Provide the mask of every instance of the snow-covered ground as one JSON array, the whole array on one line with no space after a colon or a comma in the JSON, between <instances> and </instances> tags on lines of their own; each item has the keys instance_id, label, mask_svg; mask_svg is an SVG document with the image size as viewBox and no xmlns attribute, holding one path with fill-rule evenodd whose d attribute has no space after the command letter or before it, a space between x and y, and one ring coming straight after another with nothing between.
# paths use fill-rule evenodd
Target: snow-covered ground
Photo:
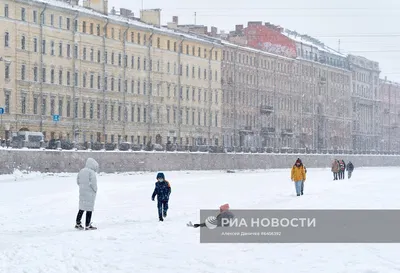
<instances>
[{"instance_id":1,"label":"snow-covered ground","mask_svg":"<svg viewBox=\"0 0 400 273\"><path fill-rule=\"evenodd\" d=\"M99 191L93 220L99 231L80 231L74 230L78 199L78 191L75 174L53 175L36 173L26 174L17 172L13 175L0 176L0 273L137 273L142 272L159 273L224 273L265 272L284 273L300 272L317 273L325 272L332 273L388 273L400 271L400 245L393 244L199 244L199 229L185 227L188 221L198 222L199 209L214 209L227 202L235 209L265 208L400 208L400 168L367 168L356 170L351 180L333 181L330 169L309 169L304 196L294 197L294 184L289 180L290 170L278 170L230 173L220 172L167 172L166 175L172 186L169 214L165 222L158 222L155 202L150 201L156 174L125 174L99 175L98 180Z\"/></svg>"}]
</instances>

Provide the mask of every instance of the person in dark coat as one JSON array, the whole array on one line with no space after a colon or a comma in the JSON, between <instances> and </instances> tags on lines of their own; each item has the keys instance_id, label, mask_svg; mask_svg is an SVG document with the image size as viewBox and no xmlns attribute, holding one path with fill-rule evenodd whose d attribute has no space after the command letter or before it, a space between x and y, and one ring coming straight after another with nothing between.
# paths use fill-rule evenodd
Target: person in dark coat
<instances>
[{"instance_id":1,"label":"person in dark coat","mask_svg":"<svg viewBox=\"0 0 400 273\"><path fill-rule=\"evenodd\" d=\"M354 170L354 166L352 162L350 160L347 165L348 177L348 179L350 179L352 175L352 173Z\"/></svg>"},{"instance_id":2,"label":"person in dark coat","mask_svg":"<svg viewBox=\"0 0 400 273\"><path fill-rule=\"evenodd\" d=\"M94 209L95 202L98 188L96 174L99 169L99 164L92 158L87 158L86 164L84 168L79 171L77 178L77 184L79 187L79 210L76 219L76 224L75 228L80 229L84 229L84 228L81 224L82 217L84 212L86 211L86 216L85 229L89 230L98 229L92 226L91 221L92 213Z\"/></svg>"},{"instance_id":3,"label":"person in dark coat","mask_svg":"<svg viewBox=\"0 0 400 273\"><path fill-rule=\"evenodd\" d=\"M225 204L220 206L220 212L216 217L216 223L217 227L222 227L223 225L222 220L225 219L233 219L234 217L233 213L230 210L229 204ZM199 224L194 224L193 227L195 228L202 227L206 227L206 223L201 223Z\"/></svg>"},{"instance_id":4,"label":"person in dark coat","mask_svg":"<svg viewBox=\"0 0 400 273\"><path fill-rule=\"evenodd\" d=\"M152 195L152 201L154 201L156 196L157 196L157 203L159 219L162 222L167 215L169 198L171 193L171 188L170 183L166 180L165 179L165 175L162 173L158 173L156 179L157 177L157 182L155 183L155 187L154 191Z\"/></svg>"},{"instance_id":5,"label":"person in dark coat","mask_svg":"<svg viewBox=\"0 0 400 273\"><path fill-rule=\"evenodd\" d=\"M339 180L341 180L345 179L345 175L346 165L344 160L343 159L339 161Z\"/></svg>"}]
</instances>

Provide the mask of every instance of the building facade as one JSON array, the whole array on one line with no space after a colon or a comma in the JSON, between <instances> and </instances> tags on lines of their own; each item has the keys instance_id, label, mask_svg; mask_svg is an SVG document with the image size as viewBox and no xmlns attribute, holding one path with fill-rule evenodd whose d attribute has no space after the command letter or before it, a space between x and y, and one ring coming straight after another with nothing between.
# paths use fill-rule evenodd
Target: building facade
<instances>
[{"instance_id":1,"label":"building facade","mask_svg":"<svg viewBox=\"0 0 400 273\"><path fill-rule=\"evenodd\" d=\"M380 127L380 120L379 116L381 115L380 98L378 93L379 89L379 79L380 71L378 63L359 56L349 55L348 58L352 75L352 113L353 121L352 128L353 150L358 151L378 151L381 138Z\"/></svg>"},{"instance_id":2,"label":"building facade","mask_svg":"<svg viewBox=\"0 0 400 273\"><path fill-rule=\"evenodd\" d=\"M19 130L42 131L48 140L61 138L82 142L115 142L127 141L137 144L173 142L184 145L193 145L201 143L216 144L221 140L221 68L222 46L216 42L160 27L160 10L142 11L140 20L107 13L107 0L85 1L86 8L61 1L50 4L39 1L6 1L1 2L0 17L4 32L1 36L0 54L3 58L2 72L4 76L0 79L4 88L0 95L0 101L4 106L2 134L6 137ZM58 123L53 121L53 115L60 115Z\"/></svg>"},{"instance_id":3,"label":"building facade","mask_svg":"<svg viewBox=\"0 0 400 273\"><path fill-rule=\"evenodd\" d=\"M378 146L380 151L387 152L387 153L396 152L400 151L400 131L399 127L400 121L400 84L393 82L389 81L385 78L380 80L380 84L378 100L381 102L380 113L378 120L380 125L380 134Z\"/></svg>"},{"instance_id":4,"label":"building facade","mask_svg":"<svg viewBox=\"0 0 400 273\"><path fill-rule=\"evenodd\" d=\"M266 147L272 150L279 150L302 149L312 151L343 150L351 150L351 76L350 71L343 68L303 58L290 58L268 52L223 41L224 49L222 63L223 119L224 147ZM227 38L231 41L245 43L247 30L237 26L233 36ZM257 29L266 27L257 23ZM263 44L268 43L263 35ZM281 30L273 28L279 35ZM284 47L289 48L287 42Z\"/></svg>"}]
</instances>

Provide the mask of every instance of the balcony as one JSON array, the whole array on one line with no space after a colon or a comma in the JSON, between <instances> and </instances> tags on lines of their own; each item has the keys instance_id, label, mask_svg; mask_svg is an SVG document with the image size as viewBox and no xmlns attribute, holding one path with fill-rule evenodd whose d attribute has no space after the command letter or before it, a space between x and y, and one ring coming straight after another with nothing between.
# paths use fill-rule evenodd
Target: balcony
<instances>
[{"instance_id":1,"label":"balcony","mask_svg":"<svg viewBox=\"0 0 400 273\"><path fill-rule=\"evenodd\" d=\"M274 110L273 106L271 106L261 105L260 110L261 114L265 114L268 115L274 112Z\"/></svg>"},{"instance_id":2,"label":"balcony","mask_svg":"<svg viewBox=\"0 0 400 273\"><path fill-rule=\"evenodd\" d=\"M283 129L282 132L282 136L292 137L294 134L292 129Z\"/></svg>"},{"instance_id":3,"label":"balcony","mask_svg":"<svg viewBox=\"0 0 400 273\"><path fill-rule=\"evenodd\" d=\"M275 130L276 132L275 128L271 127L262 127L261 130L261 135L268 136L266 135L271 135L275 134Z\"/></svg>"},{"instance_id":4,"label":"balcony","mask_svg":"<svg viewBox=\"0 0 400 273\"><path fill-rule=\"evenodd\" d=\"M246 126L242 129L240 129L240 133L243 134L251 134L253 133L252 128L251 126Z\"/></svg>"}]
</instances>

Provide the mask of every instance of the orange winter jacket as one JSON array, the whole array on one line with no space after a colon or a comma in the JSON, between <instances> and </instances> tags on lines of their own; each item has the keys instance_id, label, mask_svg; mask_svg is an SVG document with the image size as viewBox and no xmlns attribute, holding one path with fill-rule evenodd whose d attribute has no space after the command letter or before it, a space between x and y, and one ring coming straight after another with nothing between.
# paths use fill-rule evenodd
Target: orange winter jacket
<instances>
[{"instance_id":1,"label":"orange winter jacket","mask_svg":"<svg viewBox=\"0 0 400 273\"><path fill-rule=\"evenodd\" d=\"M301 167L293 166L291 172L291 177L292 181L296 182L297 181L305 181L306 179L306 174L305 169L303 165L299 166Z\"/></svg>"}]
</instances>

